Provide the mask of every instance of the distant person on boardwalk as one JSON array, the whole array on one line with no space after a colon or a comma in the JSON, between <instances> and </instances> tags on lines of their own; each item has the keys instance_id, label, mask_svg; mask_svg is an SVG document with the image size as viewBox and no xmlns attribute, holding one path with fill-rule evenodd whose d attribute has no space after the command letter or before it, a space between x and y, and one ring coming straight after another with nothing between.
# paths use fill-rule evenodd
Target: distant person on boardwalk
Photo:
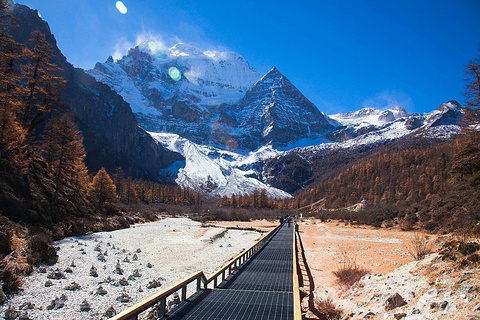
<instances>
[{"instance_id":1,"label":"distant person on boardwalk","mask_svg":"<svg viewBox=\"0 0 480 320\"><path fill-rule=\"evenodd\" d=\"M284 218L282 215L279 220L281 226L282 225L284 224Z\"/></svg>"},{"instance_id":2,"label":"distant person on boardwalk","mask_svg":"<svg viewBox=\"0 0 480 320\"><path fill-rule=\"evenodd\" d=\"M288 216L287 219L288 228L290 228L291 227L292 217L290 216Z\"/></svg>"}]
</instances>

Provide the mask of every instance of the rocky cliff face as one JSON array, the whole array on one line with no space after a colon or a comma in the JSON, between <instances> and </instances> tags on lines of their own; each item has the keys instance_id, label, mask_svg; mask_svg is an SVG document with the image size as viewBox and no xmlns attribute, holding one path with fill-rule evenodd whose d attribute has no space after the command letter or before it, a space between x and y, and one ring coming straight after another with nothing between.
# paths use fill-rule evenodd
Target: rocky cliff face
<instances>
[{"instance_id":1,"label":"rocky cliff face","mask_svg":"<svg viewBox=\"0 0 480 320\"><path fill-rule=\"evenodd\" d=\"M126 56L115 62L110 58L103 64L98 63L94 70L87 71L99 81L106 84L121 95L131 106L141 126L151 132L169 132L178 134L200 144L213 144L227 149L232 129L236 120L228 115L229 106L236 104L244 94L260 77L256 71L252 69L244 58L235 53L229 52L202 51L189 45L181 43L169 48L163 48L161 44L151 41L147 41L130 50Z\"/></svg>"},{"instance_id":2,"label":"rocky cliff face","mask_svg":"<svg viewBox=\"0 0 480 320\"><path fill-rule=\"evenodd\" d=\"M116 92L112 91L109 87L97 82L82 70L74 68L66 59L56 45L56 41L47 23L40 18L37 11L32 10L25 6L17 4L12 9L12 13L19 21L15 27L10 28L10 32L19 43L26 43L30 37L31 32L36 29L45 34L48 41L54 49L54 55L53 62L62 68L66 82L63 98L66 108L73 112L74 118L84 137L84 144L87 154L85 161L90 170L95 171L102 166L112 171L120 166L126 174L135 177L160 180L159 171L182 157L158 145L143 129L139 128L128 104Z\"/></svg>"},{"instance_id":3,"label":"rocky cliff face","mask_svg":"<svg viewBox=\"0 0 480 320\"><path fill-rule=\"evenodd\" d=\"M238 107L238 121L242 134L240 138L243 144L248 145L251 149L255 149L263 145L270 144L275 147L283 147L304 138L314 139L323 136L334 128L322 113L282 74L274 67L245 94Z\"/></svg>"}]
</instances>

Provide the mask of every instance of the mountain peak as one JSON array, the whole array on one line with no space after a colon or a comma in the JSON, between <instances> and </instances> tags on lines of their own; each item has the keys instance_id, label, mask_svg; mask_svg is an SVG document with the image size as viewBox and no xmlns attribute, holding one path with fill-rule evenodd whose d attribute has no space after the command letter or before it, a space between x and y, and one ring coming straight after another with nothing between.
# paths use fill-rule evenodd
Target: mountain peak
<instances>
[{"instance_id":1,"label":"mountain peak","mask_svg":"<svg viewBox=\"0 0 480 320\"><path fill-rule=\"evenodd\" d=\"M263 78L271 78L284 77L284 75L275 67L274 67L266 73Z\"/></svg>"},{"instance_id":2,"label":"mountain peak","mask_svg":"<svg viewBox=\"0 0 480 320\"><path fill-rule=\"evenodd\" d=\"M204 52L197 48L189 44L183 43L178 43L173 46L169 49L172 56L199 56L204 55Z\"/></svg>"}]
</instances>

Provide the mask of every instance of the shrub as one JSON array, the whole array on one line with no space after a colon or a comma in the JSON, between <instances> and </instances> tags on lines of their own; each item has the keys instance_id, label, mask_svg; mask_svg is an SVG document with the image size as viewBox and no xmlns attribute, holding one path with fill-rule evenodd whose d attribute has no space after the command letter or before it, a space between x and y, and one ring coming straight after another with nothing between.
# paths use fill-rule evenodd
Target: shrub
<instances>
[{"instance_id":1,"label":"shrub","mask_svg":"<svg viewBox=\"0 0 480 320\"><path fill-rule=\"evenodd\" d=\"M410 240L409 244L407 246L407 252L416 260L420 260L424 258L428 254L432 253L432 243L429 241L428 236L420 233L414 233Z\"/></svg>"},{"instance_id":2,"label":"shrub","mask_svg":"<svg viewBox=\"0 0 480 320\"><path fill-rule=\"evenodd\" d=\"M337 283L341 285L350 286L359 280L366 274L367 274L371 271L363 267L357 265L356 260L353 258L349 257L347 253L343 253L343 258L336 270L332 272L336 277Z\"/></svg>"},{"instance_id":3,"label":"shrub","mask_svg":"<svg viewBox=\"0 0 480 320\"><path fill-rule=\"evenodd\" d=\"M342 319L343 310L337 308L333 302L330 298L325 298L327 299L316 299L315 302L315 308L319 313L323 315L325 319L330 320Z\"/></svg>"},{"instance_id":4,"label":"shrub","mask_svg":"<svg viewBox=\"0 0 480 320\"><path fill-rule=\"evenodd\" d=\"M27 272L26 268L20 264L15 260L8 256L1 260L0 261L0 281L3 282L3 291L8 294L9 293L17 292L21 287L23 283L23 277Z\"/></svg>"},{"instance_id":5,"label":"shrub","mask_svg":"<svg viewBox=\"0 0 480 320\"><path fill-rule=\"evenodd\" d=\"M51 265L57 262L58 256L55 249L52 245L52 238L48 234L44 233L37 233L30 237L28 243L29 253L28 260L30 264L35 265L39 265L45 263Z\"/></svg>"}]
</instances>

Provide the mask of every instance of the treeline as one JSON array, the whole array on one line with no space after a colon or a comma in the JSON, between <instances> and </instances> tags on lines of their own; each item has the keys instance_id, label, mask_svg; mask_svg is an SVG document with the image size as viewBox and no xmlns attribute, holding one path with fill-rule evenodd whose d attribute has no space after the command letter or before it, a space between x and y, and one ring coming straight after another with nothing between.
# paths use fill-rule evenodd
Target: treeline
<instances>
[{"instance_id":1,"label":"treeline","mask_svg":"<svg viewBox=\"0 0 480 320\"><path fill-rule=\"evenodd\" d=\"M225 196L220 199L217 203L217 206L222 207L247 208L262 208L279 209L283 209L287 207L286 202L280 199L269 198L265 189L256 189L252 194L248 194L242 195L233 194L229 197Z\"/></svg>"},{"instance_id":2,"label":"treeline","mask_svg":"<svg viewBox=\"0 0 480 320\"><path fill-rule=\"evenodd\" d=\"M147 204L158 203L178 205L202 205L204 202L204 198L202 194L193 190L180 187L176 185L165 185L150 181L146 181L125 177L123 172L119 167L111 176L116 189L116 194L119 201L126 204L144 203Z\"/></svg>"},{"instance_id":3,"label":"treeline","mask_svg":"<svg viewBox=\"0 0 480 320\"><path fill-rule=\"evenodd\" d=\"M448 142L438 145L422 144L415 146L415 143L411 143L407 146L389 146L349 165L335 169L337 173L334 178L323 181L301 191L297 195L298 205L302 207L325 197L327 208L335 209L348 207L360 202L362 199L366 199L370 205L378 205L384 203L396 204L400 202L417 202L438 193L448 182L452 177L451 173L452 163L455 153L455 142Z\"/></svg>"},{"instance_id":4,"label":"treeline","mask_svg":"<svg viewBox=\"0 0 480 320\"><path fill-rule=\"evenodd\" d=\"M335 211L321 210L315 214L324 219L343 219L377 226L398 223L405 229L420 228L431 230L448 230L467 227L480 221L480 178L480 134L475 131L460 136L457 140L434 145L420 141L405 146L395 145L389 146L351 164L337 169L337 174L332 178L315 184L297 193L295 202L291 206L301 207L312 203L320 199L325 199L325 209L335 209ZM364 199L368 202L368 207L356 213L345 209Z\"/></svg>"}]
</instances>

